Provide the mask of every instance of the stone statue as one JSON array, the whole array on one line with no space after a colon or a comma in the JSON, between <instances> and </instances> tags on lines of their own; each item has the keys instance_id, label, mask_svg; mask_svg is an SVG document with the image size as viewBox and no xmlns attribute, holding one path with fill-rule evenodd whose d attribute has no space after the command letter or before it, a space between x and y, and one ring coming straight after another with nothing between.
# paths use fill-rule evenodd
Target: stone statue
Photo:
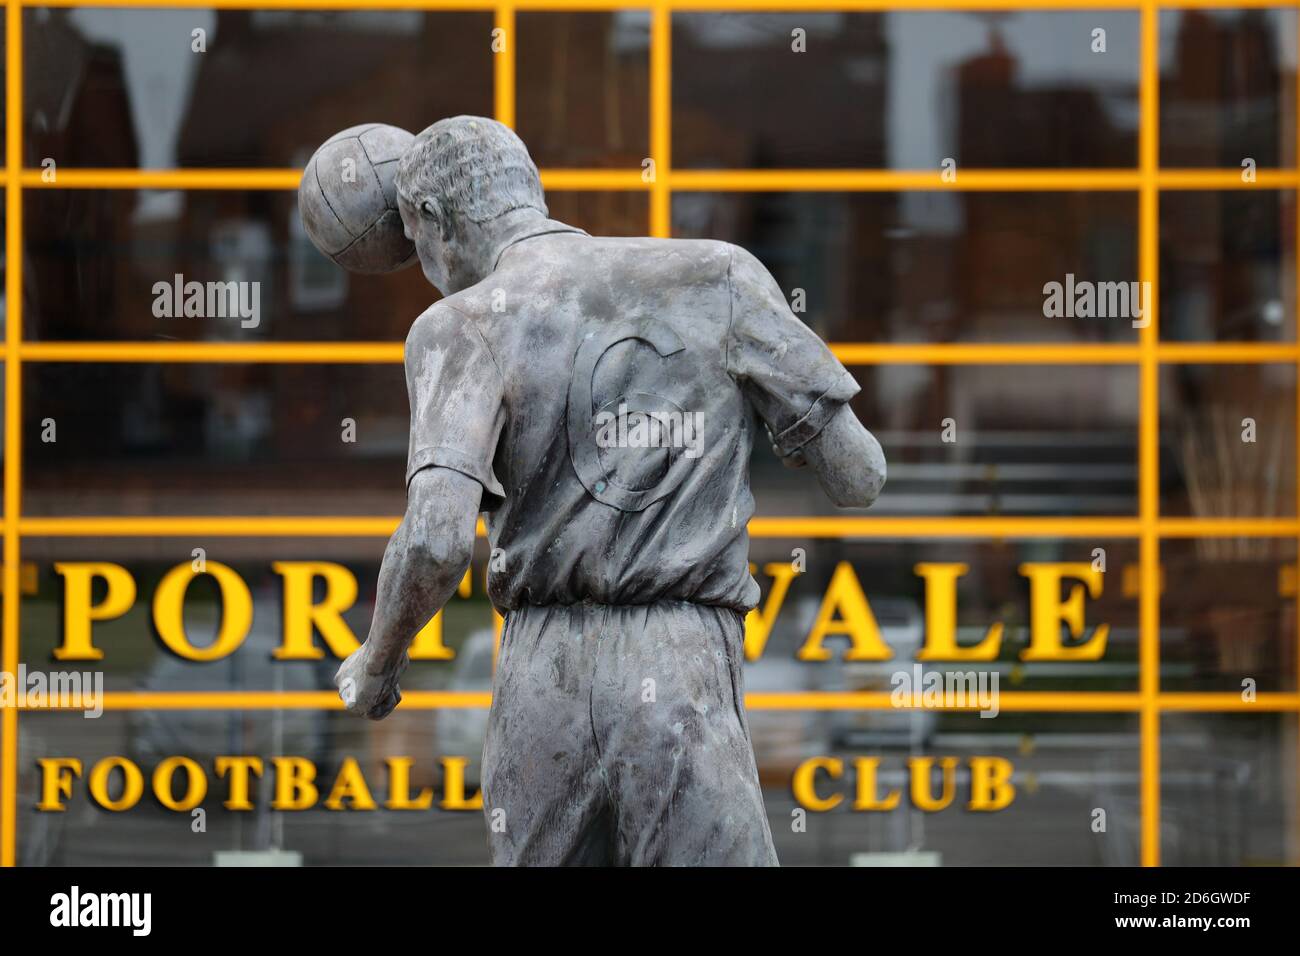
<instances>
[{"instance_id":1,"label":"stone statue","mask_svg":"<svg viewBox=\"0 0 1300 956\"><path fill-rule=\"evenodd\" d=\"M470 563L478 513L485 512L492 557L487 590L505 618L483 759L482 789L493 864L776 865L743 703L743 619L761 595L748 570L749 456L759 426L787 466L809 469L839 507L867 507L886 481L882 449L846 404L860 388L819 338L791 312L780 289L759 261L740 247L716 241L596 237L549 218L536 166L515 133L489 118L455 117L426 128L402 155L395 177L400 214L427 279L445 295L416 320L406 341L405 359L411 414L406 513L384 555L370 636L335 677L351 712L382 720L401 699L398 683L412 638L452 595Z\"/></svg>"}]
</instances>

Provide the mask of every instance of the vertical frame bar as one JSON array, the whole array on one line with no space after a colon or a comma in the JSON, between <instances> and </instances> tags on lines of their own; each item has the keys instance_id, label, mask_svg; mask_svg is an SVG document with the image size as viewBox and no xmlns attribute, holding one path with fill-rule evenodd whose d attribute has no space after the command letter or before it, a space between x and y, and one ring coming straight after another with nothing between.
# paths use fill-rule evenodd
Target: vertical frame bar
<instances>
[{"instance_id":1,"label":"vertical frame bar","mask_svg":"<svg viewBox=\"0 0 1300 956\"><path fill-rule=\"evenodd\" d=\"M1139 279L1150 287L1147 323L1139 332L1139 559L1140 575L1139 618L1140 763L1141 865L1158 867L1160 860L1160 733L1159 670L1160 663L1159 512L1159 469L1158 385L1160 372L1156 347L1158 343L1158 264L1159 194L1158 187L1159 9L1157 0L1142 0L1141 17L1139 160Z\"/></svg>"},{"instance_id":2,"label":"vertical frame bar","mask_svg":"<svg viewBox=\"0 0 1300 956\"><path fill-rule=\"evenodd\" d=\"M652 237L667 238L671 233L671 0L655 0L652 12L650 47L650 144L651 158L654 164L654 178L651 191L650 231Z\"/></svg>"},{"instance_id":3,"label":"vertical frame bar","mask_svg":"<svg viewBox=\"0 0 1300 956\"><path fill-rule=\"evenodd\" d=\"M516 97L516 54L515 47L516 33L515 26L516 14L514 3L504 0L496 6L493 29L502 31L501 38L504 45L500 52L494 51L494 103L495 119L512 129L515 125Z\"/></svg>"},{"instance_id":4,"label":"vertical frame bar","mask_svg":"<svg viewBox=\"0 0 1300 956\"><path fill-rule=\"evenodd\" d=\"M22 195L20 181L22 161L22 8L20 0L7 0L6 7L6 321L4 351L5 357L5 430L3 556L3 653L0 657L0 669L16 675L19 661L19 551L18 524L20 513L21 467L21 369L19 353L22 337ZM18 711L16 705L0 710L0 866L15 866L16 857Z\"/></svg>"},{"instance_id":5,"label":"vertical frame bar","mask_svg":"<svg viewBox=\"0 0 1300 956\"><path fill-rule=\"evenodd\" d=\"M517 93L516 58L516 9L512 0L502 0L495 9L494 28L501 31L501 36L504 46L500 52L494 52L494 110L497 121L513 129L515 125ZM492 612L493 630L493 649L491 665L491 673L495 676L501 645L504 619L494 608Z\"/></svg>"},{"instance_id":6,"label":"vertical frame bar","mask_svg":"<svg viewBox=\"0 0 1300 956\"><path fill-rule=\"evenodd\" d=\"M1294 336L1300 342L1300 189L1292 189L1293 203L1292 209L1295 247L1293 251L1294 261L1293 292L1296 308ZM1297 788L1292 805L1292 863L1300 866L1300 711L1296 715L1296 746L1293 781ZM1292 167L1300 167L1300 5L1295 10L1297 21L1295 31L1296 49L1295 80L1293 110L1293 148ZM1296 515L1300 517L1300 357L1296 366L1295 448L1293 462L1296 469ZM1295 692L1300 693L1300 539L1295 562L1297 587L1295 595L1296 657Z\"/></svg>"}]
</instances>

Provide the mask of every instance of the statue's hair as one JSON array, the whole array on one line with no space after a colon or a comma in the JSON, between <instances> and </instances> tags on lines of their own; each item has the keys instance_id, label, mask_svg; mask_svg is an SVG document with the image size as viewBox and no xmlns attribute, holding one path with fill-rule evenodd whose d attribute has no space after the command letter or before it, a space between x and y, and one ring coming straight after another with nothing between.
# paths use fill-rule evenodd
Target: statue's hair
<instances>
[{"instance_id":1,"label":"statue's hair","mask_svg":"<svg viewBox=\"0 0 1300 956\"><path fill-rule=\"evenodd\" d=\"M470 116L458 116L438 121L421 132L401 158L396 175L396 188L404 200L415 206L429 198L441 216L464 217L475 223L486 222L518 208L532 208L547 213L540 177L524 143L511 129L492 119Z\"/></svg>"}]
</instances>

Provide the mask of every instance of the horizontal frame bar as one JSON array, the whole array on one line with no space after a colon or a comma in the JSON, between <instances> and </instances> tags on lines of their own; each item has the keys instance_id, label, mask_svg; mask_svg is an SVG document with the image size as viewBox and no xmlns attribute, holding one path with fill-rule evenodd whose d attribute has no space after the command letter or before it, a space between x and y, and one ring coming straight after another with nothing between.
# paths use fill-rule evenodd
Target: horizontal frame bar
<instances>
[{"instance_id":1,"label":"horizontal frame bar","mask_svg":"<svg viewBox=\"0 0 1300 956\"><path fill-rule=\"evenodd\" d=\"M105 711L176 710L341 710L345 708L337 693L330 691L292 692L260 691L194 692L138 691L103 693L101 700ZM874 711L921 710L978 712L982 706L918 705L895 706L890 692L750 692L745 695L746 710ZM1009 712L1056 712L1061 713L1138 712L1143 698L1139 692L1055 692L1009 691L998 693L998 710ZM1156 708L1165 712L1259 712L1282 713L1300 711L1300 693L1261 693L1249 703L1236 692L1162 693L1156 696ZM491 705L492 692L414 691L403 691L400 708L409 710L486 709ZM22 704L17 709L27 711L80 711L83 707Z\"/></svg>"},{"instance_id":2,"label":"horizontal frame bar","mask_svg":"<svg viewBox=\"0 0 1300 956\"><path fill-rule=\"evenodd\" d=\"M1142 0L661 0L672 12L796 12L800 11L879 12L920 11L1012 11L1139 10ZM314 0L164 0L20 0L23 7L127 7L151 9L191 8L348 11L353 10L413 10L444 11L472 10L491 11L499 4L492 0ZM513 7L520 11L598 11L646 9L658 0L510 0ZM1294 6L1293 0L1156 0L1155 6L1162 9L1277 8Z\"/></svg>"},{"instance_id":3,"label":"horizontal frame bar","mask_svg":"<svg viewBox=\"0 0 1300 956\"><path fill-rule=\"evenodd\" d=\"M1106 170L1084 169L964 169L958 166L954 180L945 181L938 170L837 170L833 169L713 170L673 170L670 184L673 191L789 191L793 192L838 191L850 192L965 191L1035 192L1044 191L1137 191L1141 185L1141 173L1134 169ZM1244 182L1240 170L1161 170L1156 181L1162 190L1292 189L1300 183L1296 170L1281 169L1258 171L1254 182Z\"/></svg>"},{"instance_id":4,"label":"horizontal frame bar","mask_svg":"<svg viewBox=\"0 0 1300 956\"><path fill-rule=\"evenodd\" d=\"M1026 517L970 516L941 517L810 516L804 517L754 517L747 528L753 538L970 539L1123 539L1139 537L1142 523L1137 516L1093 517ZM22 517L16 524L20 537L171 537L194 536L225 537L388 537L396 530L401 517L373 516L71 516L63 517ZM1156 533L1164 539L1211 538L1277 538L1300 537L1300 518L1159 518ZM480 538L486 534L481 519L477 528Z\"/></svg>"},{"instance_id":5,"label":"horizontal frame bar","mask_svg":"<svg viewBox=\"0 0 1300 956\"><path fill-rule=\"evenodd\" d=\"M62 342L23 342L18 351L23 362L174 363L401 364L404 360L404 344L399 342ZM829 343L834 355L847 365L925 364L930 365L1138 365L1141 353L1138 343L1013 343L953 342L949 343ZM1300 360L1300 343L1215 342L1166 342L1156 345L1156 360L1162 364L1249 364L1294 363Z\"/></svg>"},{"instance_id":6,"label":"horizontal frame bar","mask_svg":"<svg viewBox=\"0 0 1300 956\"><path fill-rule=\"evenodd\" d=\"M1142 173L1135 169L959 169L953 181L945 181L940 170L830 169L721 170L664 170L656 174L669 191L766 192L827 192L991 191L1002 192L1109 191L1139 191ZM302 170L287 168L247 169L145 169L77 168L58 169L52 181L47 181L44 170L27 168L19 175L22 188L35 190L92 189L217 190L297 190ZM1254 182L1245 182L1240 169L1161 169L1157 175L1158 188L1165 191L1280 190L1300 188L1300 171L1289 169L1257 169ZM556 169L541 170L543 187L561 191L651 191L657 184L638 169Z\"/></svg>"}]
</instances>

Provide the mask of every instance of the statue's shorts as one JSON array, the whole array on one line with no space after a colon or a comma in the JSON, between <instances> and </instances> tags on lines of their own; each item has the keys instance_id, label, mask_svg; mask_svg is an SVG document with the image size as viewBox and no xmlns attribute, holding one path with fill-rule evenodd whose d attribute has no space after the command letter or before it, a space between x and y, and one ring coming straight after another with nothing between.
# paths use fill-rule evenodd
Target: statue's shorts
<instances>
[{"instance_id":1,"label":"statue's shorts","mask_svg":"<svg viewBox=\"0 0 1300 956\"><path fill-rule=\"evenodd\" d=\"M499 865L777 865L742 700L743 619L735 609L667 601L646 605L526 605L508 614L504 627L483 758L483 795L492 863Z\"/></svg>"}]
</instances>

